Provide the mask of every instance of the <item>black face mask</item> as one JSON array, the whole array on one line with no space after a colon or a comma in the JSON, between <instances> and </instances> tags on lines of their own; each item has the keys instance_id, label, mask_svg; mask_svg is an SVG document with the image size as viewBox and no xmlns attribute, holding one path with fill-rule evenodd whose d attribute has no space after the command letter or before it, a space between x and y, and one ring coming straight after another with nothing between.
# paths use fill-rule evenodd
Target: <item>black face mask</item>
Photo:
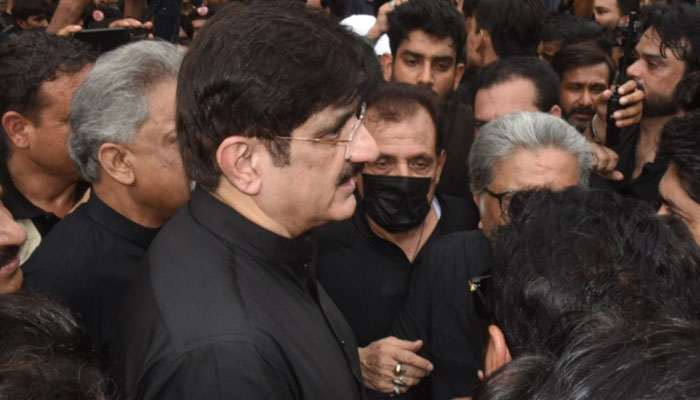
<instances>
[{"instance_id":1,"label":"black face mask","mask_svg":"<svg viewBox=\"0 0 700 400\"><path fill-rule=\"evenodd\" d=\"M391 176L362 174L363 186L363 200L366 212L378 225L387 231L393 233L405 231L420 225L424 220L432 207L427 198L431 185L432 179L401 176Z\"/></svg>"}]
</instances>

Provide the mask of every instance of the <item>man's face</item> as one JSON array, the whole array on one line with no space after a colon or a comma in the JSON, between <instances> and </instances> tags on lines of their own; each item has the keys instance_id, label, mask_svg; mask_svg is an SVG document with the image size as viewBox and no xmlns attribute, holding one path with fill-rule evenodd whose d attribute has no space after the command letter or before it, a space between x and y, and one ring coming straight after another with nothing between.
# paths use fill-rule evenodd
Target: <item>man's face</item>
<instances>
[{"instance_id":1,"label":"man's face","mask_svg":"<svg viewBox=\"0 0 700 400\"><path fill-rule=\"evenodd\" d=\"M506 223L501 207L507 211L511 191L541 188L559 189L579 185L579 169L576 157L558 148L549 147L539 149L535 151L523 149L518 150L495 164L493 168L493 179L486 189L497 195L509 193L502 197L500 204L498 199L486 192L475 196L475 200L479 206L481 218L479 225L487 235L491 234L500 226Z\"/></svg>"},{"instance_id":2,"label":"man's face","mask_svg":"<svg viewBox=\"0 0 700 400\"><path fill-rule=\"evenodd\" d=\"M298 140L290 140L290 151L289 166L276 166L269 152L264 152L264 159L256 160L258 166L256 171L261 183L261 189L258 195L258 204L273 221L283 221L287 231L294 236L301 234L314 227L319 226L329 221L348 219L353 213L357 202L353 194L356 187L355 176L361 172L364 162L374 161L378 154L376 143L364 126L358 123L358 115L359 105L337 107L329 106L314 114L290 134L294 138L306 138L347 140L357 125L353 140L350 144L344 143L332 144Z\"/></svg>"},{"instance_id":3,"label":"man's face","mask_svg":"<svg viewBox=\"0 0 700 400\"><path fill-rule=\"evenodd\" d=\"M644 33L636 47L639 59L627 69L628 75L642 85L645 91L645 97L643 105L643 117L669 116L676 114L679 109L674 97L676 88L683 77L685 70L685 62L677 58L671 51L667 50L662 54L660 46L661 42L659 35L653 28L649 28Z\"/></svg>"},{"instance_id":4,"label":"man's face","mask_svg":"<svg viewBox=\"0 0 700 400\"><path fill-rule=\"evenodd\" d=\"M696 203L687 193L683 187L678 176L678 169L676 164L671 161L659 185L659 192L662 199L662 203L658 213L661 215L676 215L684 221L693 235L696 243L700 244L700 204Z\"/></svg>"},{"instance_id":5,"label":"man's face","mask_svg":"<svg viewBox=\"0 0 700 400\"><path fill-rule=\"evenodd\" d=\"M387 59L383 59L385 79L403 83L423 85L428 86L442 98L450 94L458 85L464 70L464 64L458 64L456 52L452 38L448 37L441 39L430 35L421 30L416 30L411 32L399 46L391 62Z\"/></svg>"},{"instance_id":6,"label":"man's face","mask_svg":"<svg viewBox=\"0 0 700 400\"><path fill-rule=\"evenodd\" d=\"M609 80L609 70L605 63L586 66L576 67L566 70L562 76L559 102L566 120L580 132L584 132L589 124L596 111L595 104L598 98L607 88L607 84Z\"/></svg>"},{"instance_id":7,"label":"man's face","mask_svg":"<svg viewBox=\"0 0 700 400\"><path fill-rule=\"evenodd\" d=\"M23 281L23 273L19 266L20 262L19 257L19 247L26 241L26 232L14 220L11 214L1 202L0 205L0 294L12 293L19 290Z\"/></svg>"},{"instance_id":8,"label":"man's face","mask_svg":"<svg viewBox=\"0 0 700 400\"><path fill-rule=\"evenodd\" d=\"M538 57L542 60L548 62L546 63L551 63L554 57L559 51L562 45L562 41L553 40L551 41L542 41L537 49Z\"/></svg>"},{"instance_id":9,"label":"man's face","mask_svg":"<svg viewBox=\"0 0 700 400\"><path fill-rule=\"evenodd\" d=\"M618 5L617 0L594 0L594 15L596 22L601 25L613 28L617 27L620 23L622 15Z\"/></svg>"},{"instance_id":10,"label":"man's face","mask_svg":"<svg viewBox=\"0 0 700 400\"><path fill-rule=\"evenodd\" d=\"M73 179L78 180L79 176L67 152L67 143L69 132L69 125L70 103L74 93L93 65L89 65L73 75L59 74L58 78L52 81L44 82L40 85L38 93L38 111L34 121L30 121L28 136L29 143L28 154L34 164L40 166L45 170L55 176L59 175Z\"/></svg>"},{"instance_id":11,"label":"man's face","mask_svg":"<svg viewBox=\"0 0 700 400\"><path fill-rule=\"evenodd\" d=\"M379 152L379 156L375 161L366 164L363 173L376 175L399 176L429 178L433 180L427 197L432 200L446 156L436 154L436 131L434 123L425 109L419 108L417 112L400 122L389 122L377 120L372 109L368 110L368 119L367 126L376 142ZM359 185L360 194L363 195L363 185Z\"/></svg>"},{"instance_id":12,"label":"man's face","mask_svg":"<svg viewBox=\"0 0 700 400\"><path fill-rule=\"evenodd\" d=\"M132 155L131 165L136 179L131 193L142 207L148 210L154 219L165 222L190 198L189 181L184 170L179 150L175 125L175 103L176 81L173 79L162 82L151 89L146 95L149 112L149 117L137 132L132 143L127 146Z\"/></svg>"},{"instance_id":13,"label":"man's face","mask_svg":"<svg viewBox=\"0 0 700 400\"><path fill-rule=\"evenodd\" d=\"M475 124L475 131L476 135L482 125L504 114L523 111L539 111L536 105L536 89L534 84L530 80L519 78L497 84L487 88L478 90L474 102Z\"/></svg>"},{"instance_id":14,"label":"man's face","mask_svg":"<svg viewBox=\"0 0 700 400\"><path fill-rule=\"evenodd\" d=\"M475 17L468 17L465 22L466 32L466 40L467 44L466 48L467 52L467 65L469 69L474 69L482 67L481 63L481 59L478 53L477 48L477 23Z\"/></svg>"},{"instance_id":15,"label":"man's face","mask_svg":"<svg viewBox=\"0 0 700 400\"><path fill-rule=\"evenodd\" d=\"M41 14L36 15L32 15L25 19L18 19L17 22L18 26L23 29L27 29L46 28L48 25L48 21L45 15Z\"/></svg>"}]
</instances>

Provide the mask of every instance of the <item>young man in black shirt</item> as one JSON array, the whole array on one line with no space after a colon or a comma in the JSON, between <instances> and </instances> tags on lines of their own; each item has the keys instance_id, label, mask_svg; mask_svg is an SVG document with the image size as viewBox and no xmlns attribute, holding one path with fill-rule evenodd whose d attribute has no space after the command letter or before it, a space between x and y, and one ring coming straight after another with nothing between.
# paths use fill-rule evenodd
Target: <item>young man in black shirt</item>
<instances>
[{"instance_id":1,"label":"young man in black shirt","mask_svg":"<svg viewBox=\"0 0 700 400\"><path fill-rule=\"evenodd\" d=\"M16 219L27 231L29 237L19 253L23 263L56 223L69 212L87 189L87 185L80 182L80 177L69 157L66 144L69 130L68 119L72 95L90 70L96 57L85 44L74 39L55 36L40 32L34 32L20 35L0 45L0 79L5 87L0 94L0 115L3 131L0 155L0 182L3 188L2 201Z\"/></svg>"},{"instance_id":2,"label":"young man in black shirt","mask_svg":"<svg viewBox=\"0 0 700 400\"><path fill-rule=\"evenodd\" d=\"M264 2L224 8L199 31L198 38L185 56L178 81L177 129L186 172L198 184L190 202L165 225L147 253L143 274L136 281L124 310L129 314L122 337L128 397L142 399L362 399L363 391L356 341L345 319L316 280L317 262L309 230L332 220L348 219L356 208L354 176L361 170L364 162L373 161L378 155L376 144L362 124L365 109L363 99L381 80L377 61L370 47L323 13L294 2L281 6Z\"/></svg>"}]
</instances>

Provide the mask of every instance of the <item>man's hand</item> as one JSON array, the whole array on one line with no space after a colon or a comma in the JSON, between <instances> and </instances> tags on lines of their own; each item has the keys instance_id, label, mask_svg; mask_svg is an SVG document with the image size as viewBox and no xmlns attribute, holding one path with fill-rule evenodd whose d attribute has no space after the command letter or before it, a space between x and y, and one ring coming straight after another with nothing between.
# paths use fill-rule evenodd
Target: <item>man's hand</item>
<instances>
[{"instance_id":1,"label":"man's hand","mask_svg":"<svg viewBox=\"0 0 700 400\"><path fill-rule=\"evenodd\" d=\"M589 142L594 154L593 170L599 175L605 179L619 181L624 178L623 174L619 171L615 170L619 159L619 157L617 153L611 149L597 143Z\"/></svg>"},{"instance_id":2,"label":"man's hand","mask_svg":"<svg viewBox=\"0 0 700 400\"><path fill-rule=\"evenodd\" d=\"M363 348L359 348L359 355L362 373L365 386L373 390L385 393L393 393L395 388L394 379L396 379L395 370L398 363L403 364L403 381L406 386L400 387L401 392L405 392L411 386L418 384L422 378L428 375L435 368L429 361L415 354L423 345L423 341L407 341L398 339L394 337L388 337L376 341Z\"/></svg>"},{"instance_id":3,"label":"man's hand","mask_svg":"<svg viewBox=\"0 0 700 400\"><path fill-rule=\"evenodd\" d=\"M621 96L619 104L625 108L616 111L613 116L616 121L616 126L623 128L639 123L642 117L644 92L638 88L637 82L633 80L629 80L620 87L618 91ZM597 115L596 120L596 130L599 135L603 136L606 129L607 105L609 100L612 95L612 90L608 89L603 92L597 99L596 104Z\"/></svg>"},{"instance_id":4,"label":"man's hand","mask_svg":"<svg viewBox=\"0 0 700 400\"><path fill-rule=\"evenodd\" d=\"M380 36L388 32L389 28L389 24L387 15L393 11L395 7L409 0L394 0L384 3L378 10L376 21L374 25L369 30L366 35L367 38L374 43L376 43Z\"/></svg>"},{"instance_id":5,"label":"man's hand","mask_svg":"<svg viewBox=\"0 0 700 400\"><path fill-rule=\"evenodd\" d=\"M72 33L76 33L82 31L83 27L80 25L67 25L59 30L55 35L67 37L71 35Z\"/></svg>"}]
</instances>

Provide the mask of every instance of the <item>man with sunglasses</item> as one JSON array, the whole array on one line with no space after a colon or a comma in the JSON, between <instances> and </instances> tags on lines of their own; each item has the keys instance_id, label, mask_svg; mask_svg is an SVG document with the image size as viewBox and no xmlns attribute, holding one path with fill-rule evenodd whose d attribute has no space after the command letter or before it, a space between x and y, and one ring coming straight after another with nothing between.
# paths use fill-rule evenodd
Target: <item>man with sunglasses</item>
<instances>
[{"instance_id":1,"label":"man with sunglasses","mask_svg":"<svg viewBox=\"0 0 700 400\"><path fill-rule=\"evenodd\" d=\"M282 7L263 3L228 7L210 19L183 60L177 95L177 126L184 167L197 186L189 203L164 226L149 250L141 279L136 281L126 308L128 316L122 336L128 397L143 399L362 399L363 391L355 338L345 319L316 280L316 250L308 231L329 221L350 218L355 208L355 175L377 156L377 145L362 124L365 109L363 101L381 79L377 61L368 45L328 17L299 3Z\"/></svg>"},{"instance_id":2,"label":"man with sunglasses","mask_svg":"<svg viewBox=\"0 0 700 400\"><path fill-rule=\"evenodd\" d=\"M442 237L433 244L429 255L417 269L407 300L397 316L392 331L399 338L410 340L423 339L424 347L418 354L431 360L435 367L430 377L431 399L445 399L472 395L479 383L476 373L482 364L483 326L473 309L468 280L481 275L490 268L491 260L490 246L486 236L491 237L498 228L508 222L507 209L512 194L521 190L543 187L558 189L576 185L586 186L590 172L592 154L586 141L576 130L560 118L544 113L521 112L501 116L483 126L472 147L469 162L471 177L471 189L481 214L480 226L483 231L458 232Z\"/></svg>"}]
</instances>

